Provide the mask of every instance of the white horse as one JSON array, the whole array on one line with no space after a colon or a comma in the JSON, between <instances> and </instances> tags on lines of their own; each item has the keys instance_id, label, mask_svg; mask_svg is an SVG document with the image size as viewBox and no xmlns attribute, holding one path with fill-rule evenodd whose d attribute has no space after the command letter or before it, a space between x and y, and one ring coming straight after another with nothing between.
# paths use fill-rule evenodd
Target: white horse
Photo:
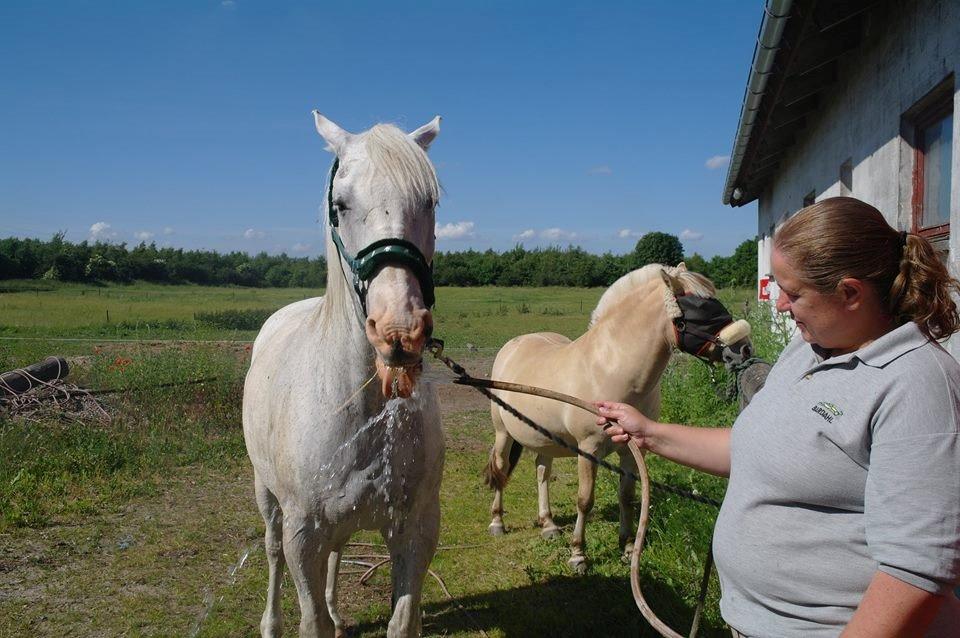
<instances>
[{"instance_id":1,"label":"white horse","mask_svg":"<svg viewBox=\"0 0 960 638\"><path fill-rule=\"evenodd\" d=\"M391 125L378 125L361 134L350 134L315 111L316 128L336 157L326 196L330 231L327 242L328 270L326 296L290 304L269 318L256 339L244 389L243 422L246 447L254 468L256 501L266 524L265 544L269 567L267 602L260 626L263 637L281 635L280 590L284 561L290 570L300 599L300 637L346 635L336 608L336 579L341 549L356 529L378 529L383 535L392 559L393 611L386 634L391 637L420 635L420 602L423 579L435 550L439 531L439 492L444 452L439 411L433 387L416 383L423 349L432 331L432 281L430 265L434 251L435 208L440 194L436 174L425 152L439 131L439 117L408 135ZM377 373L381 384L365 383Z\"/></svg>"}]
</instances>

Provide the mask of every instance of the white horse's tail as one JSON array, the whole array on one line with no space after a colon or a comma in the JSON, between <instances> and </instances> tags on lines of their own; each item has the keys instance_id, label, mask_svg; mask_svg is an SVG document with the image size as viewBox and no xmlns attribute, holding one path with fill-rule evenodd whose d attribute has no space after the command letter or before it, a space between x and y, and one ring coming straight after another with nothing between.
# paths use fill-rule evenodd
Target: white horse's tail
<instances>
[{"instance_id":1,"label":"white horse's tail","mask_svg":"<svg viewBox=\"0 0 960 638\"><path fill-rule=\"evenodd\" d=\"M497 466L496 460L495 448L491 449L489 461L483 472L484 483L492 490L503 490L509 478L518 462L523 450L522 445L513 440L511 447L507 466L505 471Z\"/></svg>"}]
</instances>

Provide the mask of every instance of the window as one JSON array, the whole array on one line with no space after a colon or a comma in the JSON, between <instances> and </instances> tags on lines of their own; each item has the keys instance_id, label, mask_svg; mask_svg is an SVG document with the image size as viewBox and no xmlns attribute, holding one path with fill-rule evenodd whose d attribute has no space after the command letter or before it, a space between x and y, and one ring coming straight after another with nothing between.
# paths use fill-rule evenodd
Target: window
<instances>
[{"instance_id":1,"label":"window","mask_svg":"<svg viewBox=\"0 0 960 638\"><path fill-rule=\"evenodd\" d=\"M912 230L933 240L949 235L952 154L953 112L953 80L952 76L921 100L906 116L912 128L913 163Z\"/></svg>"}]
</instances>

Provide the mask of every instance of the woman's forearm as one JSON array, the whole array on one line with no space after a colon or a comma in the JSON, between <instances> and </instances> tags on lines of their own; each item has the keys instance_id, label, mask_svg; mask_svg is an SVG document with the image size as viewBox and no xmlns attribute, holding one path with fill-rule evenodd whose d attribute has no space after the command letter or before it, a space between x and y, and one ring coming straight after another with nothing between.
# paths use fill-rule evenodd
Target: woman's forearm
<instances>
[{"instance_id":1,"label":"woman's forearm","mask_svg":"<svg viewBox=\"0 0 960 638\"><path fill-rule=\"evenodd\" d=\"M685 426L676 424L657 423L652 425L644 443L647 448L658 455L689 467L712 474L725 477L730 475L730 428L706 428Z\"/></svg>"},{"instance_id":2,"label":"woman's forearm","mask_svg":"<svg viewBox=\"0 0 960 638\"><path fill-rule=\"evenodd\" d=\"M933 620L943 602L943 597L926 591L904 582L884 572L877 571L850 622L842 633L840 638L892 638L902 636L922 636Z\"/></svg>"}]
</instances>

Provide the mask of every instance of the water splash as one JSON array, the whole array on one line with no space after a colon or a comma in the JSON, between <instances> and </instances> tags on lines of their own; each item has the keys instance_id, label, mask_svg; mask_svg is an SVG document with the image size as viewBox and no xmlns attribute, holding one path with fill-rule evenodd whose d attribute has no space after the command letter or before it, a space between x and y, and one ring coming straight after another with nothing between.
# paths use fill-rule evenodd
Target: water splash
<instances>
[{"instance_id":1,"label":"water splash","mask_svg":"<svg viewBox=\"0 0 960 638\"><path fill-rule=\"evenodd\" d=\"M211 615L217 604L222 603L225 594L215 597L210 587L204 587L203 596L204 607L198 616L192 629L190 634L190 638L196 638L198 635L204 623ZM258 541L247 546L241 553L238 559L228 570L229 579L225 588L230 588L236 584L238 571L243 567L251 553L259 549L261 543Z\"/></svg>"}]
</instances>

